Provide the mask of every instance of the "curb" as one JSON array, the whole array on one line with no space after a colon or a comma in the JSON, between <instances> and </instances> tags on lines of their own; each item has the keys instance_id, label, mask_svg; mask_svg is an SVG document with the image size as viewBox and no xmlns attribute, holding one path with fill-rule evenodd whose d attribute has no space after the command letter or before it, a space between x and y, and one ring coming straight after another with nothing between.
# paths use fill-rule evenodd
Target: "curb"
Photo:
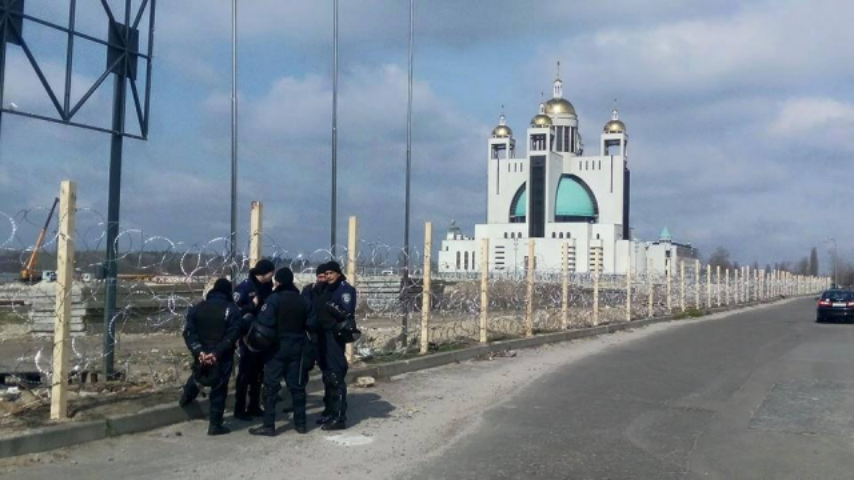
<instances>
[{"instance_id":1,"label":"curb","mask_svg":"<svg viewBox=\"0 0 854 480\"><path fill-rule=\"evenodd\" d=\"M0 439L0 458L5 458L48 451L74 445L128 434L139 433L191 420L206 418L209 403L205 400L181 408L173 403L148 408L131 414L84 422L68 423L40 428L17 435ZM673 315L648 318L575 330L541 334L530 337L500 341L457 350L351 370L347 374L348 381L363 376L384 378L466 361L489 354L515 349L524 349L596 336L676 320ZM772 305L794 297L785 297L766 302L753 302L739 305L739 308L718 307L702 310L707 314L727 312L737 313L748 308L764 305ZM323 388L320 378L311 378L307 386L307 392L320 392ZM233 394L229 394L227 405L233 404ZM679 320L693 320L693 317Z\"/></svg>"}]
</instances>

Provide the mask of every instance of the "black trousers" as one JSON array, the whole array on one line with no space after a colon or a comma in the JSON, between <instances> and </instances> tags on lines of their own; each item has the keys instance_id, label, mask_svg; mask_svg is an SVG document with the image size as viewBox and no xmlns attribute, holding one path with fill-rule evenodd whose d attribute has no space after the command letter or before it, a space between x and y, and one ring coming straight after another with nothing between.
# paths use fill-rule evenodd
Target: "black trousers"
<instances>
[{"instance_id":1,"label":"black trousers","mask_svg":"<svg viewBox=\"0 0 854 480\"><path fill-rule=\"evenodd\" d=\"M261 397L261 388L264 372L264 365L265 359L263 354L250 351L241 340L239 343L240 357L236 381L235 404L235 413L240 414L260 409ZM247 403L247 393L248 395L248 406Z\"/></svg>"},{"instance_id":2,"label":"black trousers","mask_svg":"<svg viewBox=\"0 0 854 480\"><path fill-rule=\"evenodd\" d=\"M303 348L306 348L305 336L295 336L280 338L278 345L265 355L264 378L265 393L264 400L264 426L274 426L276 413L276 406L282 379L284 379L293 402L294 416L294 424L303 427L306 423L306 392L305 387L307 376L303 363Z\"/></svg>"},{"instance_id":3,"label":"black trousers","mask_svg":"<svg viewBox=\"0 0 854 480\"><path fill-rule=\"evenodd\" d=\"M211 424L221 425L223 422L225 407L228 391L228 383L233 367L233 357L229 357L222 359L218 362L221 374L221 383L211 388L209 397L210 401L209 416ZM189 399L194 399L200 394L200 388L191 374L184 387L185 393Z\"/></svg>"},{"instance_id":4,"label":"black trousers","mask_svg":"<svg viewBox=\"0 0 854 480\"><path fill-rule=\"evenodd\" d=\"M347 387L345 379L349 367L346 357L346 344L338 340L332 332L324 332L320 339L318 346L319 365L322 372L322 377L324 385L324 415L336 417L335 419L346 420L347 404Z\"/></svg>"}]
</instances>

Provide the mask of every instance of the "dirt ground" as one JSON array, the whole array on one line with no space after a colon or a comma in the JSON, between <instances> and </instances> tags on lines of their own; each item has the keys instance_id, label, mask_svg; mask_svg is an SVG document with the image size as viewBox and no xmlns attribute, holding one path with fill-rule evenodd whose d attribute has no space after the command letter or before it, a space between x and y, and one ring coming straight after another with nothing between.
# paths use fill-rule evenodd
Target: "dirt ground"
<instances>
[{"instance_id":1,"label":"dirt ground","mask_svg":"<svg viewBox=\"0 0 854 480\"><path fill-rule=\"evenodd\" d=\"M205 478L215 471L218 476L248 478L281 478L284 473L302 478L404 478L414 463L439 456L457 439L478 426L483 411L496 406L511 414L521 406L512 402L513 394L523 389L538 388L538 381L549 373L588 356L688 323L670 322L608 335L515 352L503 357L473 361L399 376L378 383L374 389L351 389L351 426L347 431L332 435L314 430L303 436L295 435L289 426L281 423L282 433L275 439L252 437L246 434L244 424L234 424L235 432L225 437L210 439L204 436L205 423L201 421L179 424L143 434L112 439L48 453L0 461L0 478L15 478L27 474L73 478L93 478L120 465L124 478L155 478L182 477ZM318 414L319 398L313 394L310 399L311 413ZM715 315L699 321L713 320L724 315Z\"/></svg>"},{"instance_id":2,"label":"dirt ground","mask_svg":"<svg viewBox=\"0 0 854 480\"><path fill-rule=\"evenodd\" d=\"M171 401L177 398L178 390L189 374L190 360L182 337L176 332L117 334L116 371L120 373L122 381L105 383L103 378L94 378L89 372L97 373L102 370L103 335L91 334L72 338L72 372L87 372L83 375L73 373L70 400L71 422L100 418ZM365 337L356 347L357 360L352 367L407 358L416 354L419 342L421 316L413 314L410 320L410 335L404 343L401 328L402 316L371 316L359 322ZM52 338L31 336L19 318L6 316L6 322L0 322L0 373L45 373L51 370ZM49 403L48 390L44 386L32 385L14 401L2 401L3 384L0 384L0 435L51 424L48 419ZM475 342L479 335L478 315L436 312L431 320L431 351L445 351L464 347ZM506 339L524 335L524 311L506 310L490 312L490 337L494 340ZM556 331L559 327L559 312L552 310L536 312L535 332ZM572 313L572 328L584 327L588 320L581 311ZM602 310L602 324L610 320L612 311Z\"/></svg>"}]
</instances>

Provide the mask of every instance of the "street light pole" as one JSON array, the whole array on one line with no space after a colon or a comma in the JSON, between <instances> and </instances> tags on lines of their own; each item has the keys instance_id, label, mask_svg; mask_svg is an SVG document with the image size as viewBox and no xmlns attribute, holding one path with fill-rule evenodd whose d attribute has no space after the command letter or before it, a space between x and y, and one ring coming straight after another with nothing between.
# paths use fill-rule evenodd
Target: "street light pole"
<instances>
[{"instance_id":1,"label":"street light pole","mask_svg":"<svg viewBox=\"0 0 854 480\"><path fill-rule=\"evenodd\" d=\"M238 187L237 183L238 173L238 93L237 89L238 73L237 28L237 17L238 13L237 0L232 0L232 78L231 107L231 201L229 247L232 280L234 280L238 269L235 265L237 254L236 244L237 240L237 205Z\"/></svg>"},{"instance_id":2,"label":"street light pole","mask_svg":"<svg viewBox=\"0 0 854 480\"><path fill-rule=\"evenodd\" d=\"M412 146L412 116L413 94L413 61L414 39L414 0L410 0L409 21L410 19L409 30L408 73L407 127L406 140L406 168L405 191L405 221L404 244L404 277L409 278L410 254L410 227L411 205L411 172L412 154L411 150Z\"/></svg>"},{"instance_id":3,"label":"street light pole","mask_svg":"<svg viewBox=\"0 0 854 480\"><path fill-rule=\"evenodd\" d=\"M338 139L337 124L338 102L338 41L339 35L338 30L339 0L333 0L333 73L332 126L331 189L331 254L335 258L337 247L337 175L337 149Z\"/></svg>"},{"instance_id":4,"label":"street light pole","mask_svg":"<svg viewBox=\"0 0 854 480\"><path fill-rule=\"evenodd\" d=\"M410 233L411 199L412 127L413 81L414 20L414 0L410 0L409 17L409 39L408 62L408 89L407 112L406 150L405 195L405 213L403 265L403 292L407 297L404 308L403 331L404 341L408 339L409 308L408 295L410 279Z\"/></svg>"},{"instance_id":5,"label":"street light pole","mask_svg":"<svg viewBox=\"0 0 854 480\"><path fill-rule=\"evenodd\" d=\"M838 288L839 284L838 283L838 244L836 238L828 238L825 242L833 242L834 247L833 254L833 279L834 287Z\"/></svg>"}]
</instances>

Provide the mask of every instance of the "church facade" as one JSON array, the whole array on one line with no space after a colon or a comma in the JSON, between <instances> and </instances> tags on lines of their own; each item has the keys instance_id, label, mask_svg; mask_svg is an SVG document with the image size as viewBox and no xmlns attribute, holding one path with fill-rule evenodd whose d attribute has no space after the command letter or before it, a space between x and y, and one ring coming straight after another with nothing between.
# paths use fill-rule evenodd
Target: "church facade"
<instances>
[{"instance_id":1,"label":"church facade","mask_svg":"<svg viewBox=\"0 0 854 480\"><path fill-rule=\"evenodd\" d=\"M503 114L488 141L488 204L487 223L475 225L473 237L465 235L453 224L440 248L438 267L442 273L460 273L481 271L484 239L488 239L488 267L490 271L521 272L528 266L529 241L534 240L536 268L559 270L565 252L570 272L591 272L597 269L600 273L623 274L630 268L634 272L643 273L650 266L662 274L680 258L696 256L692 246L674 243L666 228L657 242L642 242L633 238L631 224L631 175L628 159L629 138L626 127L615 106L610 120L605 125L593 155L586 153L579 130L579 121L574 106L563 97L563 83L558 77L553 84L553 98L539 105L539 113L532 118L524 138L526 156L517 156L516 140Z\"/></svg>"}]
</instances>

